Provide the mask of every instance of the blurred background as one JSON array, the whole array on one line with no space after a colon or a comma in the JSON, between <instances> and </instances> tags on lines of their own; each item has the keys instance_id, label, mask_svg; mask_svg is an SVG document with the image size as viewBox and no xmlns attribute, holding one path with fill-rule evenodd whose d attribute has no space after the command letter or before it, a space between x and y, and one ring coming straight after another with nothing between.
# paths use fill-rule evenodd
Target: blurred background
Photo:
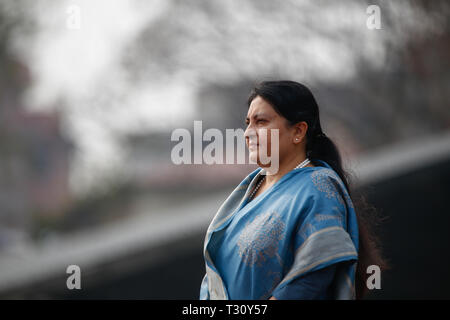
<instances>
[{"instance_id":1,"label":"blurred background","mask_svg":"<svg viewBox=\"0 0 450 320\"><path fill-rule=\"evenodd\" d=\"M202 247L206 228L222 202L240 181L257 167L249 164L196 164L176 165L171 162L172 130L183 127L192 132L194 120L202 120L203 129L245 128L246 98L255 82L271 79L291 79L309 85L318 100L323 131L337 143L348 171L355 175L355 183L387 219L380 230L386 254L394 268L382 276L381 290L372 290L367 299L449 299L450 278L450 211L447 202L450 191L450 3L444 0L372 1L235 0L231 1L181 0L12 1L0 0L0 299L197 299L204 270ZM78 265L81 269L81 290L67 290L67 266ZM378 5L380 28L370 28L368 5Z\"/></svg>"}]
</instances>

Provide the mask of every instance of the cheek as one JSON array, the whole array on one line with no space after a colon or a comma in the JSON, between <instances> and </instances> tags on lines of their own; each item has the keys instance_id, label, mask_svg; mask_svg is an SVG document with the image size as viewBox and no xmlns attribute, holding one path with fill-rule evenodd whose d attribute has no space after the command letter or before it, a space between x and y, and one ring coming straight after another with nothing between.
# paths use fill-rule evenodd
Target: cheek
<instances>
[{"instance_id":1,"label":"cheek","mask_svg":"<svg viewBox=\"0 0 450 320\"><path fill-rule=\"evenodd\" d=\"M271 139L270 134L271 136L271 132L270 129L265 130L263 129L257 129L258 139L259 147L262 148L267 149L265 148L270 148Z\"/></svg>"},{"instance_id":2,"label":"cheek","mask_svg":"<svg viewBox=\"0 0 450 320\"><path fill-rule=\"evenodd\" d=\"M274 136L273 139L269 136L269 141L268 146L270 147L277 148L279 154L283 153L283 150L286 150L289 145L289 138L286 132L282 130L278 129L278 137Z\"/></svg>"},{"instance_id":3,"label":"cheek","mask_svg":"<svg viewBox=\"0 0 450 320\"><path fill-rule=\"evenodd\" d=\"M283 135L282 137L283 133L277 128L273 129L269 128L265 130L258 130L258 140L261 148L269 149L270 150L273 146L274 148L278 146L282 143ZM278 131L278 135L277 136L275 132L272 132L272 130L276 130Z\"/></svg>"}]
</instances>

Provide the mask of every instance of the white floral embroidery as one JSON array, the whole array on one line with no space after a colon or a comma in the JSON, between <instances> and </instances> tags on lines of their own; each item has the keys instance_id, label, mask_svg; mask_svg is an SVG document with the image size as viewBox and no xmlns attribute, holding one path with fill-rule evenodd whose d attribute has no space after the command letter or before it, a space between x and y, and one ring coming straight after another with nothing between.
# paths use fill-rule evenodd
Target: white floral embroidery
<instances>
[{"instance_id":1,"label":"white floral embroidery","mask_svg":"<svg viewBox=\"0 0 450 320\"><path fill-rule=\"evenodd\" d=\"M343 219L342 215L339 210L338 207L334 206L333 207L333 211L337 212L334 214L321 213L317 213L314 215L314 219L319 222L329 220L337 220L340 225L343 225Z\"/></svg>"},{"instance_id":2,"label":"white floral embroidery","mask_svg":"<svg viewBox=\"0 0 450 320\"><path fill-rule=\"evenodd\" d=\"M252 221L248 222L242 231L237 242L239 249L239 254L246 265L252 266L256 264L259 266L269 258L276 257L281 266L282 262L278 254L279 244L284 235L285 223L281 220L280 215L276 212L270 211L268 212L259 214Z\"/></svg>"},{"instance_id":3,"label":"white floral embroidery","mask_svg":"<svg viewBox=\"0 0 450 320\"><path fill-rule=\"evenodd\" d=\"M317 170L311 173L311 177L312 181L318 190L324 192L326 197L329 199L335 198L342 204L344 204L344 200L341 196L343 195L349 207L353 208L353 204L349 195L342 181L335 171L328 168ZM338 188L342 191L342 195L338 190ZM330 179L330 175L333 179Z\"/></svg>"}]
</instances>

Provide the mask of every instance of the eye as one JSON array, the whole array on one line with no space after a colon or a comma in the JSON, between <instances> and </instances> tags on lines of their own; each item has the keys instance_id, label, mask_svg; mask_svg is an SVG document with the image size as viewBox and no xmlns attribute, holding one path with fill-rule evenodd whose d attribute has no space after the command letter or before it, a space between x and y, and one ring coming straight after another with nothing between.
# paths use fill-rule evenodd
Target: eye
<instances>
[{"instance_id":1,"label":"eye","mask_svg":"<svg viewBox=\"0 0 450 320\"><path fill-rule=\"evenodd\" d=\"M263 123L267 121L263 119L262 119L260 119L256 122L259 123Z\"/></svg>"}]
</instances>

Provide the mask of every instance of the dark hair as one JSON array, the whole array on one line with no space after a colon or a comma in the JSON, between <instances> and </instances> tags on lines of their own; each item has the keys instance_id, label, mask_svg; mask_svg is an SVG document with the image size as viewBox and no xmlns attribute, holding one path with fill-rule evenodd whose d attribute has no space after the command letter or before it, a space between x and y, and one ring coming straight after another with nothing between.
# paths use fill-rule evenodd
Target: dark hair
<instances>
[{"instance_id":1,"label":"dark hair","mask_svg":"<svg viewBox=\"0 0 450 320\"><path fill-rule=\"evenodd\" d=\"M276 112L287 119L288 125L293 125L304 120L308 124L306 148L306 154L308 158L322 160L329 164L342 180L351 198L357 214L359 237L359 249L355 283L355 291L356 299L360 299L369 291L366 286L367 266L372 265L378 265L382 271L389 268L388 263L382 255L379 238L375 235L374 228L379 225L382 220L375 208L367 202L366 197L361 190L352 189L350 174L343 169L340 153L332 140L323 133L320 122L318 105L311 91L305 86L297 82L284 80L285 81L264 81L256 85L251 92L247 102L248 108L253 99L259 96L271 104Z\"/></svg>"}]
</instances>

